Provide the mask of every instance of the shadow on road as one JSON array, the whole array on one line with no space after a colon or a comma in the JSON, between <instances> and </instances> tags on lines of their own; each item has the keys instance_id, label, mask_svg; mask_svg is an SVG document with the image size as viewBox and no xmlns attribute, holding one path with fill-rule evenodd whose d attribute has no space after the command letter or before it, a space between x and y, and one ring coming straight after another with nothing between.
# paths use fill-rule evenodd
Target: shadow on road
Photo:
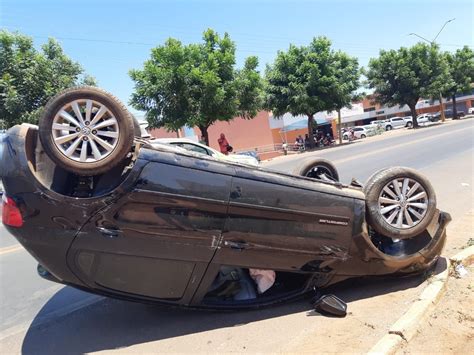
<instances>
[{"instance_id":1,"label":"shadow on road","mask_svg":"<svg viewBox=\"0 0 474 355\"><path fill-rule=\"evenodd\" d=\"M38 314L28 330L23 342L22 354L80 354L103 350L122 349L138 344L158 341L221 328L241 326L250 323L305 311L308 316L315 316L308 299L271 308L252 311L234 312L214 312L158 307L110 299L104 300L45 324L39 324L37 320L42 318L42 313L56 297L62 297L63 288L48 302ZM370 298L419 286L425 279L424 275L399 278L372 278L351 280L324 290L324 293L333 293L348 303L348 310L350 315L351 302ZM444 262L438 263L435 274L446 268L445 259ZM310 317L307 322L319 320L325 322L323 317Z\"/></svg>"}]
</instances>

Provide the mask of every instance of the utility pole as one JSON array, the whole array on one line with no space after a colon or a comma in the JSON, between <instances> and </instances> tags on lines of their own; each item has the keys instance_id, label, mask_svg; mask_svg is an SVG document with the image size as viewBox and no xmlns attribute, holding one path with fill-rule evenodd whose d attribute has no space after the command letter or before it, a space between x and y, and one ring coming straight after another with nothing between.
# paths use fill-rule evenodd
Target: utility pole
<instances>
[{"instance_id":1,"label":"utility pole","mask_svg":"<svg viewBox=\"0 0 474 355\"><path fill-rule=\"evenodd\" d=\"M437 34L431 42L427 39L415 33L411 33L408 35L413 35L418 37L432 45L436 44L436 40L447 24L455 20L455 18L448 20L443 24L443 25ZM443 101L442 93L440 93L439 96L440 105L440 109L441 121L443 122L445 121L445 117Z\"/></svg>"}]
</instances>

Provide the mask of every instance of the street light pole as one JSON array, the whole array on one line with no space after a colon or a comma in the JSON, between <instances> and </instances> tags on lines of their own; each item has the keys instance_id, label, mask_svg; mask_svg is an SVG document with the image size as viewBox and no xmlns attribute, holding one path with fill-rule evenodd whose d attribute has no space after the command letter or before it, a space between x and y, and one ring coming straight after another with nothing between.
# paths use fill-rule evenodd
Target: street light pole
<instances>
[{"instance_id":1,"label":"street light pole","mask_svg":"<svg viewBox=\"0 0 474 355\"><path fill-rule=\"evenodd\" d=\"M425 41L432 45L436 44L436 40L447 24L455 20L455 17L451 19L446 21L432 41L430 41L427 39L415 33L411 33L408 35L413 35L420 38ZM442 93L440 93L439 96L440 105L440 109L441 121L444 122L445 120L445 115L444 110Z\"/></svg>"}]
</instances>

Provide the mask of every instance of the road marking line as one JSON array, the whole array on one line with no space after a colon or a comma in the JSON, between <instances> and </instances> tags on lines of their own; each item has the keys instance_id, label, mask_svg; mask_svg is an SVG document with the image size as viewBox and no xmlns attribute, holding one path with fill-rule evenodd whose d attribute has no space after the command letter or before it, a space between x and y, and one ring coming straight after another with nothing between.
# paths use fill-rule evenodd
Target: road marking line
<instances>
[{"instance_id":1,"label":"road marking line","mask_svg":"<svg viewBox=\"0 0 474 355\"><path fill-rule=\"evenodd\" d=\"M24 249L22 245L12 245L12 246L1 248L0 249L0 255L11 253Z\"/></svg>"},{"instance_id":2,"label":"road marking line","mask_svg":"<svg viewBox=\"0 0 474 355\"><path fill-rule=\"evenodd\" d=\"M347 162L353 160L379 154L388 151L396 149L405 146L413 145L422 142L438 138L446 135L450 135L456 133L460 131L465 131L465 127L461 129L453 130L448 132L440 133L442 134L433 135L423 138L418 139L413 141L401 143L376 150L369 152L364 153L345 158L331 161L335 164L339 164Z\"/></svg>"}]
</instances>

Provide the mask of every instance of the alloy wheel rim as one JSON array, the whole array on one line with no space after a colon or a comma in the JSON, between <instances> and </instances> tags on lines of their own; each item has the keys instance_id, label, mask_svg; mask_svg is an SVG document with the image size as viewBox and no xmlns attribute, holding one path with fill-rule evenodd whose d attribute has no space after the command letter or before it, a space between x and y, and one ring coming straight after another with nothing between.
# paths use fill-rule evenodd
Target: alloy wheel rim
<instances>
[{"instance_id":1,"label":"alloy wheel rim","mask_svg":"<svg viewBox=\"0 0 474 355\"><path fill-rule=\"evenodd\" d=\"M54 117L52 127L52 134L53 142L57 149L67 158L76 162L83 163L93 163L105 159L114 151L118 144L120 131L119 130L118 122L109 108L100 102L88 99L78 99L64 105Z\"/></svg>"},{"instance_id":2,"label":"alloy wheel rim","mask_svg":"<svg viewBox=\"0 0 474 355\"><path fill-rule=\"evenodd\" d=\"M420 183L413 179L409 178L398 178L392 180L384 186L379 195L378 201L379 211L385 222L394 227L400 229L408 229L413 227L420 223L424 218L428 209L428 196L426 190Z\"/></svg>"}]
</instances>

